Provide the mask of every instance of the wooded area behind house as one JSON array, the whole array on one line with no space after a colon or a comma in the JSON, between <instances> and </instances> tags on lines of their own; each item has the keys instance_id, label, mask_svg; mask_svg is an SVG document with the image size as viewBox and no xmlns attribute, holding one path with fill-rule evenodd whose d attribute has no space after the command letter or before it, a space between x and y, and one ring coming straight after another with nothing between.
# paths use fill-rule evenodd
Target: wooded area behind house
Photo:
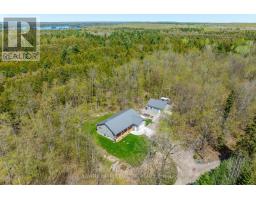
<instances>
[{"instance_id":1,"label":"wooded area behind house","mask_svg":"<svg viewBox=\"0 0 256 200\"><path fill-rule=\"evenodd\" d=\"M176 176L175 165L172 160L165 160L173 147L171 141L177 141L187 148L195 150L194 158L199 162L207 162L219 158L223 161L220 167L199 178L196 184L256 184L256 35L256 24L169 24L132 23L128 24L100 25L84 27L78 30L65 30L41 31L41 62L0 62L0 184L7 184L174 184ZM132 181L112 171L105 152L93 137L92 121L108 113L114 113L126 108L142 108L150 98L158 98L162 96L169 97L174 104L171 116L161 120L158 133L148 145L148 152L142 165L133 167L136 174ZM161 152L162 158L158 156L155 152Z\"/></svg>"}]
</instances>

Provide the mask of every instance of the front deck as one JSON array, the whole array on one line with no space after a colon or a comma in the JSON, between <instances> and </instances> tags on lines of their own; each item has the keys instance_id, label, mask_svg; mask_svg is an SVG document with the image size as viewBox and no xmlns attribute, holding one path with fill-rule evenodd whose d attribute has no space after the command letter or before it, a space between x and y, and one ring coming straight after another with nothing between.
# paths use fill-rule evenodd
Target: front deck
<instances>
[{"instance_id":1,"label":"front deck","mask_svg":"<svg viewBox=\"0 0 256 200\"><path fill-rule=\"evenodd\" d=\"M133 126L131 126L127 128L123 130L123 131L116 135L115 143L116 142L118 142L128 135L133 129Z\"/></svg>"}]
</instances>

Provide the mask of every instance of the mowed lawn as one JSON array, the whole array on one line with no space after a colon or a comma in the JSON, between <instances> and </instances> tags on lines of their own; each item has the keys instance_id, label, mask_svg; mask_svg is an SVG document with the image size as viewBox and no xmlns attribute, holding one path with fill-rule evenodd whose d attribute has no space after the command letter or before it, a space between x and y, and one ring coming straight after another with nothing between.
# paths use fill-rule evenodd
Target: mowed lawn
<instances>
[{"instance_id":1,"label":"mowed lawn","mask_svg":"<svg viewBox=\"0 0 256 200\"><path fill-rule=\"evenodd\" d=\"M95 139L97 144L98 144L110 154L130 164L131 165L136 166L142 163L142 162L145 158L147 154L149 146L149 140L144 136L138 136L130 134L118 142L114 142L98 134L96 130L96 124L101 121L111 116L110 114L98 118L89 122L85 123L84 127L85 131L91 133Z\"/></svg>"}]
</instances>

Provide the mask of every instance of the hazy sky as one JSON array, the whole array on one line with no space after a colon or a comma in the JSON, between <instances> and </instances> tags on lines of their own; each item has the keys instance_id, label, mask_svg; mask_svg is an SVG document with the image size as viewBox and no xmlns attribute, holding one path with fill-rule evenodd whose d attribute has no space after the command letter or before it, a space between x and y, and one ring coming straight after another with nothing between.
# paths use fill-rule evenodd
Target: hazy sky
<instances>
[{"instance_id":1,"label":"hazy sky","mask_svg":"<svg viewBox=\"0 0 256 200\"><path fill-rule=\"evenodd\" d=\"M69 14L65 15L61 14L56 15L54 14L38 14L40 15L34 14L36 15L19 15L25 17L33 16L37 16L41 22L67 22L80 21L78 22L86 21L91 22L100 21L131 22L135 21L140 22L196 22L209 22L213 23L216 22L222 23L237 22L243 23L244 22L252 23L256 23L256 14L250 14L246 15L242 14L213 14L140 14L88 14ZM0 14L0 18L9 16L13 17L18 15L5 15Z\"/></svg>"}]
</instances>

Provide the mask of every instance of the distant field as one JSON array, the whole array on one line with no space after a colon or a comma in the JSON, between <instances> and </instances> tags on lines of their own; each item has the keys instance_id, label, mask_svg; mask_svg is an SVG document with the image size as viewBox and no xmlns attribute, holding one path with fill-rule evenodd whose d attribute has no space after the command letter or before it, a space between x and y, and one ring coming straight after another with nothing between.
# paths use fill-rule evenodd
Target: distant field
<instances>
[{"instance_id":1,"label":"distant field","mask_svg":"<svg viewBox=\"0 0 256 200\"><path fill-rule=\"evenodd\" d=\"M220 23L211 23L213 24L207 23L182 23L168 22L166 23L131 23L109 24L100 24L84 27L89 33L97 35L105 35L107 36L116 31L124 30L129 31L139 30L142 31L150 30L155 31L159 31L173 35L182 36L191 35L203 37L206 36L210 36L219 37L223 38L229 36L229 35L223 33L231 32L236 34L241 31L247 32L251 32L256 30L256 24L250 23L251 24L245 23L232 23L228 24Z\"/></svg>"}]
</instances>

